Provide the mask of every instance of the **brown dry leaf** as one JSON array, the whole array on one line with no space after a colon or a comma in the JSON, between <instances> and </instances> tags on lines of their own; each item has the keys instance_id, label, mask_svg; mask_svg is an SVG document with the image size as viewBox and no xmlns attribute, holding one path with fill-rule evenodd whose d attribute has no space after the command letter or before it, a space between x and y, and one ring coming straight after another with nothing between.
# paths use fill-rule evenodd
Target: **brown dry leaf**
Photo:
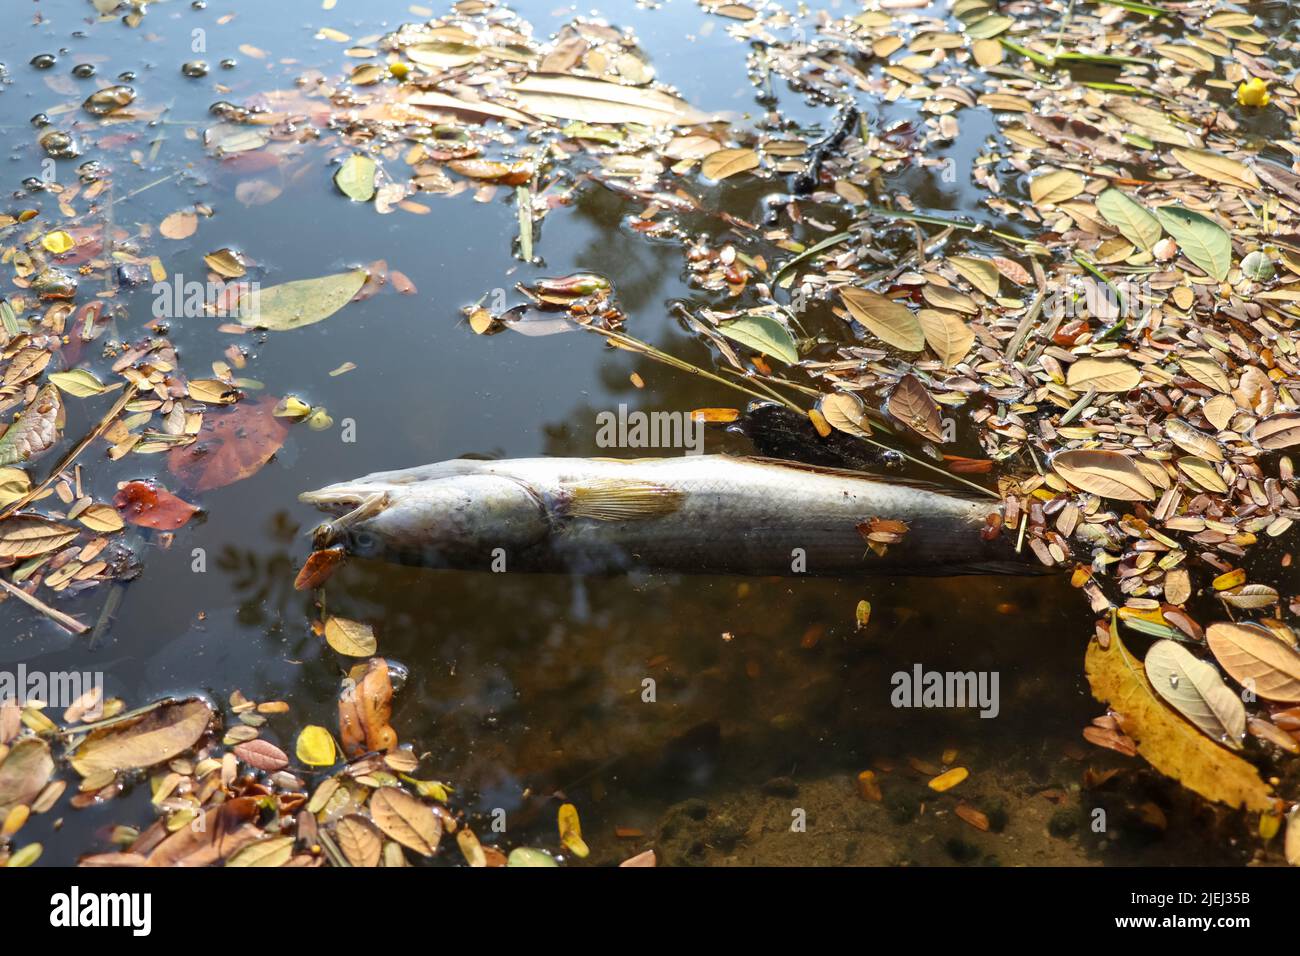
<instances>
[{"instance_id":1,"label":"brown dry leaf","mask_svg":"<svg viewBox=\"0 0 1300 956\"><path fill-rule=\"evenodd\" d=\"M1221 366L1213 356L1205 352L1190 352L1178 356L1178 360L1184 373L1198 382L1217 391L1226 392L1230 391L1230 384Z\"/></svg>"},{"instance_id":2,"label":"brown dry leaf","mask_svg":"<svg viewBox=\"0 0 1300 956\"><path fill-rule=\"evenodd\" d=\"M84 777L107 771L113 772L153 766L189 750L205 734L213 715L211 707L202 699L194 698L186 701L164 703L131 720L93 731L77 749L71 760L72 767Z\"/></svg>"},{"instance_id":3,"label":"brown dry leaf","mask_svg":"<svg viewBox=\"0 0 1300 956\"><path fill-rule=\"evenodd\" d=\"M1172 154L1179 164L1190 171L1209 180L1252 191L1258 190L1260 186L1258 178L1250 168L1239 162L1212 151L1182 147L1173 149Z\"/></svg>"},{"instance_id":4,"label":"brown dry leaf","mask_svg":"<svg viewBox=\"0 0 1300 956\"><path fill-rule=\"evenodd\" d=\"M1000 273L995 263L975 257L965 256L952 256L947 260L955 270L970 282L974 287L987 296L996 297L1000 289Z\"/></svg>"},{"instance_id":5,"label":"brown dry leaf","mask_svg":"<svg viewBox=\"0 0 1300 956\"><path fill-rule=\"evenodd\" d=\"M346 557L344 549L340 547L315 551L310 554L295 578L294 586L296 590L310 590L321 587L329 578Z\"/></svg>"},{"instance_id":6,"label":"brown dry leaf","mask_svg":"<svg viewBox=\"0 0 1300 956\"><path fill-rule=\"evenodd\" d=\"M760 163L759 155L752 149L720 149L710 153L704 158L701 168L703 175L710 179L721 180L758 167Z\"/></svg>"},{"instance_id":7,"label":"brown dry leaf","mask_svg":"<svg viewBox=\"0 0 1300 956\"><path fill-rule=\"evenodd\" d=\"M1112 634L1107 650L1094 638L1089 644L1085 660L1085 669L1094 697L1109 705L1124 733L1135 742L1139 753L1157 770L1210 800L1233 807L1259 811L1271 810L1274 802L1269 787L1251 764L1212 741L1166 706L1152 687L1140 663L1130 655L1117 634Z\"/></svg>"},{"instance_id":8,"label":"brown dry leaf","mask_svg":"<svg viewBox=\"0 0 1300 956\"><path fill-rule=\"evenodd\" d=\"M54 765L48 744L38 737L26 737L14 743L0 764L0 821L15 807L30 805L47 784L54 770Z\"/></svg>"},{"instance_id":9,"label":"brown dry leaf","mask_svg":"<svg viewBox=\"0 0 1300 956\"><path fill-rule=\"evenodd\" d=\"M32 460L51 448L58 439L58 421L63 408L58 390L55 386L47 384L40 389L32 402L0 437L0 467Z\"/></svg>"},{"instance_id":10,"label":"brown dry leaf","mask_svg":"<svg viewBox=\"0 0 1300 956\"><path fill-rule=\"evenodd\" d=\"M825 421L838 430L857 437L870 437L871 428L864 404L855 394L847 392L835 392L823 396L820 400L818 406Z\"/></svg>"},{"instance_id":11,"label":"brown dry leaf","mask_svg":"<svg viewBox=\"0 0 1300 956\"><path fill-rule=\"evenodd\" d=\"M326 641L335 651L346 656L359 657L369 657L375 653L377 645L373 630L369 625L332 615L326 620L324 630Z\"/></svg>"},{"instance_id":12,"label":"brown dry leaf","mask_svg":"<svg viewBox=\"0 0 1300 956\"><path fill-rule=\"evenodd\" d=\"M924 332L916 316L905 306L874 292L852 287L843 287L838 292L853 318L879 339L901 350L915 352L922 350L925 344Z\"/></svg>"},{"instance_id":13,"label":"brown dry leaf","mask_svg":"<svg viewBox=\"0 0 1300 956\"><path fill-rule=\"evenodd\" d=\"M1079 359L1068 367L1067 382L1070 388L1081 391L1092 387L1103 393L1117 393L1129 391L1137 386L1141 379L1141 371L1137 366L1121 357L1110 357L1090 356Z\"/></svg>"},{"instance_id":14,"label":"brown dry leaf","mask_svg":"<svg viewBox=\"0 0 1300 956\"><path fill-rule=\"evenodd\" d=\"M1058 453L1052 460L1051 466L1054 471L1076 488L1105 498L1126 501L1154 500L1157 496L1155 489L1130 458L1118 452L1102 450L1076 450Z\"/></svg>"},{"instance_id":15,"label":"brown dry leaf","mask_svg":"<svg viewBox=\"0 0 1300 956\"><path fill-rule=\"evenodd\" d=\"M1158 640L1149 648L1144 661L1145 672L1154 689L1172 706L1214 741L1240 751L1245 732L1246 714L1242 701L1223 681L1214 667L1197 658L1173 640Z\"/></svg>"},{"instance_id":16,"label":"brown dry leaf","mask_svg":"<svg viewBox=\"0 0 1300 956\"><path fill-rule=\"evenodd\" d=\"M224 486L251 476L261 469L281 447L288 435L289 427L273 414L279 399L268 395L259 402L243 402L223 414L205 413L196 444L172 450L168 456L168 469L197 493Z\"/></svg>"},{"instance_id":17,"label":"brown dry leaf","mask_svg":"<svg viewBox=\"0 0 1300 956\"><path fill-rule=\"evenodd\" d=\"M1035 177L1029 183L1030 198L1036 206L1061 203L1073 198L1083 192L1086 187L1085 181L1078 173L1068 170L1055 170Z\"/></svg>"},{"instance_id":18,"label":"brown dry leaf","mask_svg":"<svg viewBox=\"0 0 1300 956\"><path fill-rule=\"evenodd\" d=\"M355 867L370 868L377 867L381 861L383 840L382 835L368 819L358 814L349 814L338 821L335 827L335 836L341 851L350 864Z\"/></svg>"},{"instance_id":19,"label":"brown dry leaf","mask_svg":"<svg viewBox=\"0 0 1300 956\"><path fill-rule=\"evenodd\" d=\"M1286 702L1300 702L1300 654L1263 628L1252 624L1220 623L1212 624L1206 631L1206 641L1211 651L1222 667L1240 684L1264 699Z\"/></svg>"},{"instance_id":20,"label":"brown dry leaf","mask_svg":"<svg viewBox=\"0 0 1300 956\"><path fill-rule=\"evenodd\" d=\"M913 375L909 374L902 377L887 399L886 408L891 416L926 439L938 443L943 443L942 418L940 408L921 382Z\"/></svg>"},{"instance_id":21,"label":"brown dry leaf","mask_svg":"<svg viewBox=\"0 0 1300 956\"><path fill-rule=\"evenodd\" d=\"M1300 444L1300 413L1290 412L1266 418L1256 424L1249 433L1249 438L1265 450L1276 450Z\"/></svg>"},{"instance_id":22,"label":"brown dry leaf","mask_svg":"<svg viewBox=\"0 0 1300 956\"><path fill-rule=\"evenodd\" d=\"M231 749L237 757L256 769L266 772L274 773L287 767L289 763L289 758L281 749L270 743L259 738L251 740L236 745Z\"/></svg>"},{"instance_id":23,"label":"brown dry leaf","mask_svg":"<svg viewBox=\"0 0 1300 956\"><path fill-rule=\"evenodd\" d=\"M1217 441L1181 420L1171 418L1164 422L1165 432L1174 443L1188 453L1212 462L1222 462L1224 458L1222 449Z\"/></svg>"},{"instance_id":24,"label":"brown dry leaf","mask_svg":"<svg viewBox=\"0 0 1300 956\"><path fill-rule=\"evenodd\" d=\"M380 787L371 797L369 805L373 823L388 836L404 846L426 857L432 856L438 847L442 833L442 823L430 807L417 798L394 787Z\"/></svg>"},{"instance_id":25,"label":"brown dry leaf","mask_svg":"<svg viewBox=\"0 0 1300 956\"><path fill-rule=\"evenodd\" d=\"M197 228L198 215L194 209L175 211L165 217L159 228L160 233L167 239L179 240L187 238L194 234Z\"/></svg>"},{"instance_id":26,"label":"brown dry leaf","mask_svg":"<svg viewBox=\"0 0 1300 956\"><path fill-rule=\"evenodd\" d=\"M148 855L148 865L157 867L184 866L208 866L232 856L244 847L262 838L264 831L251 823L259 816L261 797L244 796L231 799L205 812L200 826L197 819L190 825L184 826L161 841Z\"/></svg>"},{"instance_id":27,"label":"brown dry leaf","mask_svg":"<svg viewBox=\"0 0 1300 956\"><path fill-rule=\"evenodd\" d=\"M340 740L345 755L353 757L369 751L386 751L396 747L398 740L396 732L390 725L393 693L386 660L373 657L365 666L365 671L355 684L347 685L338 700Z\"/></svg>"},{"instance_id":28,"label":"brown dry leaf","mask_svg":"<svg viewBox=\"0 0 1300 956\"><path fill-rule=\"evenodd\" d=\"M0 558L25 558L37 556L62 547L73 540L79 532L74 528L34 515L15 515L0 522Z\"/></svg>"}]
</instances>

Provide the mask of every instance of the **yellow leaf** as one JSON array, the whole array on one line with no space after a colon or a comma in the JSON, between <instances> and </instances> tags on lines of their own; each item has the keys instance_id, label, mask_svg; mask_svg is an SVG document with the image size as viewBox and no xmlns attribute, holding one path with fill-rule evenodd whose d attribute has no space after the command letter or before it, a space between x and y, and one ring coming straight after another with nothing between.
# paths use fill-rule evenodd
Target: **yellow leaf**
<instances>
[{"instance_id":1,"label":"yellow leaf","mask_svg":"<svg viewBox=\"0 0 1300 956\"><path fill-rule=\"evenodd\" d=\"M1079 174L1069 170L1055 170L1038 176L1030 181L1029 188L1030 196L1035 205L1043 205L1063 202L1075 197L1085 190L1086 183Z\"/></svg>"},{"instance_id":2,"label":"yellow leaf","mask_svg":"<svg viewBox=\"0 0 1300 956\"><path fill-rule=\"evenodd\" d=\"M723 149L710 153L704 160L701 167L702 174L710 179L720 180L758 167L760 161L757 153L749 149Z\"/></svg>"},{"instance_id":3,"label":"yellow leaf","mask_svg":"<svg viewBox=\"0 0 1300 956\"><path fill-rule=\"evenodd\" d=\"M309 766L332 766L336 761L336 747L333 737L325 728L315 725L307 725L300 733L297 739L295 750L298 760Z\"/></svg>"},{"instance_id":4,"label":"yellow leaf","mask_svg":"<svg viewBox=\"0 0 1300 956\"><path fill-rule=\"evenodd\" d=\"M589 849L582 838L580 823L576 807L570 803L565 803L560 808L558 814L558 825L561 842L578 857L583 858L589 856Z\"/></svg>"},{"instance_id":5,"label":"yellow leaf","mask_svg":"<svg viewBox=\"0 0 1300 956\"><path fill-rule=\"evenodd\" d=\"M1126 501L1151 500L1156 498L1156 491L1149 481L1129 458L1117 452L1102 450L1076 450L1059 453L1052 459L1052 469L1076 488L1110 499Z\"/></svg>"},{"instance_id":6,"label":"yellow leaf","mask_svg":"<svg viewBox=\"0 0 1300 956\"><path fill-rule=\"evenodd\" d=\"M956 767L930 780L928 786L937 792L944 792L956 786L965 780L969 775L969 771L963 767Z\"/></svg>"},{"instance_id":7,"label":"yellow leaf","mask_svg":"<svg viewBox=\"0 0 1300 956\"><path fill-rule=\"evenodd\" d=\"M71 251L75 246L75 241L69 233L63 230L55 230L42 237L41 244L48 251L57 256Z\"/></svg>"},{"instance_id":8,"label":"yellow leaf","mask_svg":"<svg viewBox=\"0 0 1300 956\"><path fill-rule=\"evenodd\" d=\"M1156 770L1176 780L1207 799L1233 807L1261 811L1272 810L1273 800L1270 789L1251 764L1215 743L1169 708L1157 695L1140 663L1129 654L1117 634L1112 632L1109 648L1103 649L1096 639L1090 641L1085 660L1085 669L1094 697L1106 704L1115 714L1123 732L1134 741L1138 751Z\"/></svg>"},{"instance_id":9,"label":"yellow leaf","mask_svg":"<svg viewBox=\"0 0 1300 956\"><path fill-rule=\"evenodd\" d=\"M335 651L346 656L359 657L369 657L376 652L377 644L372 628L368 625L342 618L332 616L326 621L324 631L326 640Z\"/></svg>"}]
</instances>

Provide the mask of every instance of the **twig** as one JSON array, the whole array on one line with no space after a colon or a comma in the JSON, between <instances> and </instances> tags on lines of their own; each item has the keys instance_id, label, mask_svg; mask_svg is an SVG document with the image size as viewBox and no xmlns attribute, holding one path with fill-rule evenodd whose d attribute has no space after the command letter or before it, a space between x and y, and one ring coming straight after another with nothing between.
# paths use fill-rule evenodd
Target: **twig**
<instances>
[{"instance_id":1,"label":"twig","mask_svg":"<svg viewBox=\"0 0 1300 956\"><path fill-rule=\"evenodd\" d=\"M70 632L78 635L86 633L90 628L74 618L46 604L22 589L0 577L0 588L42 613Z\"/></svg>"},{"instance_id":2,"label":"twig","mask_svg":"<svg viewBox=\"0 0 1300 956\"><path fill-rule=\"evenodd\" d=\"M90 433L83 437L79 443L74 447L42 482L31 489L22 497L0 511L0 522L7 518L39 496L54 480L65 469L97 438L103 433L117 416L136 395L137 386L133 383L127 385L124 393Z\"/></svg>"}]
</instances>

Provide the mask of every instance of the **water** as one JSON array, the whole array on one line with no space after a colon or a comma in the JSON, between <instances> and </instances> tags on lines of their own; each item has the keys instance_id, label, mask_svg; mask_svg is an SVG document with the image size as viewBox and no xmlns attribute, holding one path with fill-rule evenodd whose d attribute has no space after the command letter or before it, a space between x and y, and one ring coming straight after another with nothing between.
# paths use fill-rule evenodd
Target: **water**
<instances>
[{"instance_id":1,"label":"water","mask_svg":"<svg viewBox=\"0 0 1300 956\"><path fill-rule=\"evenodd\" d=\"M1200 825L1200 805L1122 759L1085 747L1079 730L1100 711L1081 678L1090 615L1064 579L776 580L663 576L611 579L434 572L352 561L328 585L329 611L375 625L381 653L411 669L392 723L436 765L487 840L554 845L554 792L578 804L593 862L615 862L654 843L667 863L965 863L1203 862L1241 859ZM293 88L293 77L315 68L330 76L349 66L341 43L313 37L325 25L365 42L414 17L397 0L342 0L327 13L316 0L221 0L200 11L176 0L152 4L140 29L95 21L83 0L48 0L27 7L0 39L11 80L0 96L5 191L38 173L42 154L28 117L43 111L83 141L84 156L57 164L64 183L87 158L112 163L119 196L182 170L115 208L117 223L131 230L201 200L215 211L189 240L150 240L169 273L202 280L204 254L229 245L270 268L264 283L315 276L382 259L411 278L418 295L380 294L302 332L237 339L252 349L245 375L355 422L357 442L295 426L281 454L253 478L200 496L204 514L181 530L168 550L142 540L143 573L127 586L117 618L97 647L60 634L11 600L0 606L0 665L104 672L108 691L134 706L168 694L204 692L221 704L235 688L254 700L287 699L291 713L272 718L266 736L288 749L303 723L335 726L339 661L309 629L319 610L291 585L318 517L296 493L359 474L461 456L598 455L596 413L623 404L646 411L734 405L733 394L579 335L475 337L458 309L527 277L593 270L611 277L633 333L697 363L710 357L668 312L671 300L707 301L685 284L681 250L634 236L621 222L632 208L595 186L546 217L538 246L545 265L525 266L510 256L516 213L504 190L492 202L430 198L430 215L389 214L348 202L330 186L329 143L280 168L249 173L216 164L200 145L209 103ZM702 110L761 113L746 75L746 49L692 3L670 0L654 11L618 2L604 12L636 32L662 77ZM928 670L999 671L1002 712L990 721L969 710L903 710L890 705L891 676L920 662ZM105 848L110 825L152 820L146 785L102 806L34 818L22 836L45 843L47 865ZM1001 833L977 833L934 800L908 758L937 766L946 747L973 773L959 792L1006 825ZM142 105L168 108L164 125L103 127L76 111L59 113L130 70ZM905 169L893 187L911 189L920 208L982 216L973 186ZM198 375L233 342L211 319L178 319L170 331L190 375ZM133 455L110 466L95 449L85 460L95 496L110 499L117 481L156 475L175 488L160 459ZM704 197L754 218L769 184L751 182ZM130 311L118 334L139 339L153 307L148 287L121 296ZM543 35L578 11L541 2L515 5ZM237 184L261 177L284 190L274 203L246 206L234 197ZM89 428L107 404L70 400L66 445ZM780 103L796 121L830 123L832 113L784 90ZM1087 766L1133 768L1081 800L1079 782ZM854 778L875 763L887 798L882 805L858 797ZM95 621L108 593L100 587L59 606ZM985 131L968 119L953 156L974 156ZM1109 837L1090 833L1086 813L1098 805L1113 813ZM1153 800L1169 818L1167 832L1143 822L1142 806ZM856 631L853 609L865 597L875 609L867 630ZM213 67L203 79L183 77L181 65L200 57ZM746 450L738 437L711 435L709 450ZM897 103L870 118L891 123L909 108ZM488 823L499 808L510 824L504 839ZM28 65L41 52L59 56L49 71ZM78 62L97 67L89 80L71 76ZM194 30L206 30L206 51L193 50ZM337 378L326 373L347 361L358 368ZM242 43L267 51L263 60L239 51ZM16 208L52 200L11 199ZM790 830L802 811L807 831Z\"/></svg>"}]
</instances>

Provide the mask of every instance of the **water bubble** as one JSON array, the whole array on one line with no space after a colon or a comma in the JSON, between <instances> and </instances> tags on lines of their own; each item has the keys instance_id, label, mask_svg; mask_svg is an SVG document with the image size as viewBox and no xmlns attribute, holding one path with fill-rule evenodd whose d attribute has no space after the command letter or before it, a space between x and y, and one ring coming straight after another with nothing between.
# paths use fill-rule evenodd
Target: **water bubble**
<instances>
[{"instance_id":1,"label":"water bubble","mask_svg":"<svg viewBox=\"0 0 1300 956\"><path fill-rule=\"evenodd\" d=\"M79 78L88 78L94 76L96 72L96 67L92 64L86 63L82 63L74 66L71 72L75 76Z\"/></svg>"},{"instance_id":2,"label":"water bubble","mask_svg":"<svg viewBox=\"0 0 1300 956\"><path fill-rule=\"evenodd\" d=\"M207 75L209 70L208 64L204 61L200 60L186 62L182 65L181 70L182 74L191 78L200 78Z\"/></svg>"},{"instance_id":3,"label":"water bubble","mask_svg":"<svg viewBox=\"0 0 1300 956\"><path fill-rule=\"evenodd\" d=\"M38 142L47 155L56 159L67 159L74 158L79 155L79 148L71 135L65 132L57 130L51 130L40 137Z\"/></svg>"},{"instance_id":4,"label":"water bubble","mask_svg":"<svg viewBox=\"0 0 1300 956\"><path fill-rule=\"evenodd\" d=\"M30 122L33 127L41 128L50 125L50 119L47 114L43 113L38 113L31 117Z\"/></svg>"},{"instance_id":5,"label":"water bubble","mask_svg":"<svg viewBox=\"0 0 1300 956\"><path fill-rule=\"evenodd\" d=\"M223 58L219 64L222 69L229 70L234 69L237 65L238 61L234 58Z\"/></svg>"},{"instance_id":6,"label":"water bubble","mask_svg":"<svg viewBox=\"0 0 1300 956\"><path fill-rule=\"evenodd\" d=\"M52 54L38 54L31 59L30 64L34 67L40 69L48 69L54 66L58 59Z\"/></svg>"},{"instance_id":7,"label":"water bubble","mask_svg":"<svg viewBox=\"0 0 1300 956\"><path fill-rule=\"evenodd\" d=\"M1179 682L1179 677L1175 674L1171 673L1169 676L1169 681L1171 688L1177 689Z\"/></svg>"},{"instance_id":8,"label":"water bubble","mask_svg":"<svg viewBox=\"0 0 1300 956\"><path fill-rule=\"evenodd\" d=\"M121 72L118 76L118 80L123 83L130 83L135 81L136 77L136 72L129 70Z\"/></svg>"},{"instance_id":9,"label":"water bubble","mask_svg":"<svg viewBox=\"0 0 1300 956\"><path fill-rule=\"evenodd\" d=\"M96 115L106 115L114 112L128 105L135 99L136 93L132 87L124 85L118 85L99 90L85 100L83 106L86 111Z\"/></svg>"}]
</instances>

